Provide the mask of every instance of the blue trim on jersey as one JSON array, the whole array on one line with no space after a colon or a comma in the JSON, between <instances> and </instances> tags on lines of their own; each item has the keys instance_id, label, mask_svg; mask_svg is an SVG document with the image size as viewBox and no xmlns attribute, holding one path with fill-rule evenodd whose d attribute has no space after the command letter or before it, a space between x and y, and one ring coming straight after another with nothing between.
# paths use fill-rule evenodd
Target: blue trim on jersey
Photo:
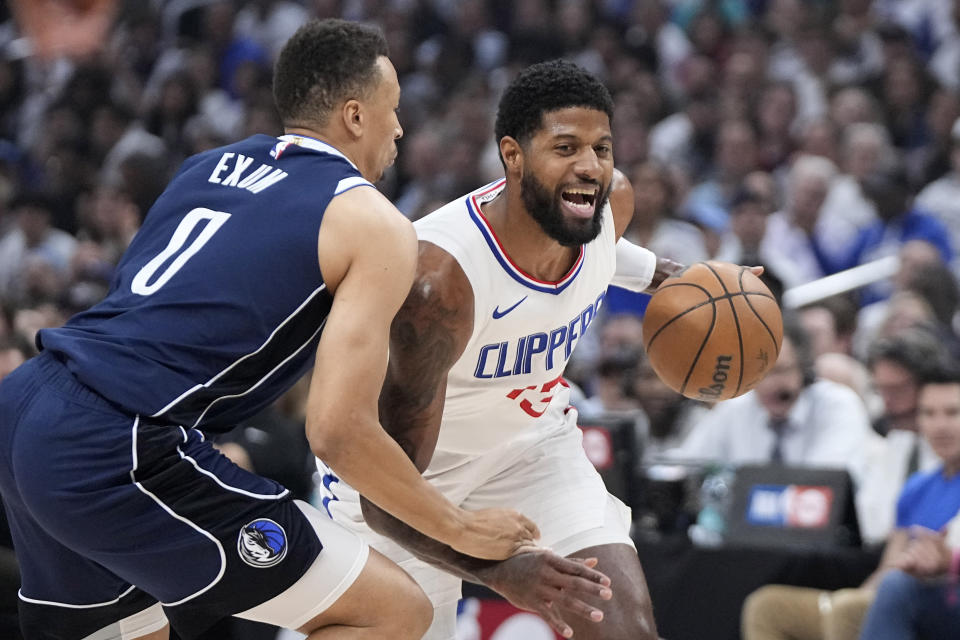
<instances>
[{"instance_id":1,"label":"blue trim on jersey","mask_svg":"<svg viewBox=\"0 0 960 640\"><path fill-rule=\"evenodd\" d=\"M475 199L488 193L495 188L499 188L506 180L500 179L492 182L466 197L467 208L471 218L478 228L492 253L508 275L525 287L544 293L557 295L566 289L576 278L583 266L585 254L585 245L581 246L579 255L576 263L564 278L555 283L549 283L537 280L524 273L512 263L500 245L482 214Z\"/></svg>"}]
</instances>

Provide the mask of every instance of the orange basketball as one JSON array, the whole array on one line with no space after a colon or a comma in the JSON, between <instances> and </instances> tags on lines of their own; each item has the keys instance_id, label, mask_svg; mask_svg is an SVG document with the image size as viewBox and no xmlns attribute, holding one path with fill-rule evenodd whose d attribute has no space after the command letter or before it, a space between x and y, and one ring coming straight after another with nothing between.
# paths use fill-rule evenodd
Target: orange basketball
<instances>
[{"instance_id":1,"label":"orange basketball","mask_svg":"<svg viewBox=\"0 0 960 640\"><path fill-rule=\"evenodd\" d=\"M725 400L746 393L761 380L777 359L782 339L782 319L779 306L768 288L745 267L723 262L711 261L696 263L664 281L650 299L643 321L644 345L654 370L668 386L687 397L707 401Z\"/></svg>"}]
</instances>

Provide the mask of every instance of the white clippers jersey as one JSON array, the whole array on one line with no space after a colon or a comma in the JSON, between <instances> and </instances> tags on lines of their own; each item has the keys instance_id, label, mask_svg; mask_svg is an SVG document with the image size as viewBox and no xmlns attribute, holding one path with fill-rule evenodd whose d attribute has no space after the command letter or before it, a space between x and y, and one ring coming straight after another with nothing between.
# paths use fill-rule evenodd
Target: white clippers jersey
<instances>
[{"instance_id":1,"label":"white clippers jersey","mask_svg":"<svg viewBox=\"0 0 960 640\"><path fill-rule=\"evenodd\" d=\"M605 206L601 235L581 248L580 256L567 275L557 282L544 282L528 276L511 262L482 213L479 205L495 198L506 184L503 178L449 204L415 223L419 239L436 245L455 257L473 287L475 309L473 331L465 350L450 371L437 450L463 454L481 454L535 429L559 429L569 405L569 389L561 375L576 343L597 314L615 270L615 230L611 207Z\"/></svg>"}]
</instances>

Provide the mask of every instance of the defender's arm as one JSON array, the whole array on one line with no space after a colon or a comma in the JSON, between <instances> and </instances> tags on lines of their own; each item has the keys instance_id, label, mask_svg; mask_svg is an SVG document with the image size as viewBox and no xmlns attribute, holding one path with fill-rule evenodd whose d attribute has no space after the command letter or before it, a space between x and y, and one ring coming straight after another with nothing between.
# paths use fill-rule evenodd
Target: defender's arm
<instances>
[{"instance_id":1,"label":"defender's arm","mask_svg":"<svg viewBox=\"0 0 960 640\"><path fill-rule=\"evenodd\" d=\"M429 465L439 432L449 370L460 356L469 340L473 329L474 298L472 288L461 268L451 256L434 245L422 241L418 269L413 288L392 324L390 360L380 402L381 423L422 471ZM394 539L422 560L469 581L484 584L496 590L518 607L539 613L563 636L572 632L560 616L561 609L594 621L603 617L600 612L580 599L584 595L610 599L609 578L594 570L596 559L579 560L562 558L548 551L539 550L518 554L502 562L482 560L460 553L443 543L420 533L361 496L362 511L371 528Z\"/></svg>"},{"instance_id":2,"label":"defender's arm","mask_svg":"<svg viewBox=\"0 0 960 640\"><path fill-rule=\"evenodd\" d=\"M538 534L532 522L512 512L500 512L495 522L465 511L449 503L438 490L424 480L395 441L380 426L377 413L378 398L386 370L390 323L410 289L416 266L416 239L412 226L379 192L366 187L353 189L335 198L327 208L319 235L320 268L329 287L334 290L334 299L318 348L315 368L308 399L307 435L314 453L326 461L343 479L368 498L418 530L479 557L504 558L533 543Z\"/></svg>"}]
</instances>

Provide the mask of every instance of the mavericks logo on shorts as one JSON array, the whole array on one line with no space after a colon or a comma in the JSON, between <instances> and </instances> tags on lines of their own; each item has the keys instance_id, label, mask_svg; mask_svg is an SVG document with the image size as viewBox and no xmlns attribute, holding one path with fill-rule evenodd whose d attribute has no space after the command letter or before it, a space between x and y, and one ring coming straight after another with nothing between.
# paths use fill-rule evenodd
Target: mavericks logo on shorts
<instances>
[{"instance_id":1,"label":"mavericks logo on shorts","mask_svg":"<svg viewBox=\"0 0 960 640\"><path fill-rule=\"evenodd\" d=\"M285 557L287 550L287 541L284 529L273 520L262 518L253 521L242 527L239 534L237 546L239 555L244 562L251 566L259 568L266 568L276 565Z\"/></svg>"}]
</instances>

